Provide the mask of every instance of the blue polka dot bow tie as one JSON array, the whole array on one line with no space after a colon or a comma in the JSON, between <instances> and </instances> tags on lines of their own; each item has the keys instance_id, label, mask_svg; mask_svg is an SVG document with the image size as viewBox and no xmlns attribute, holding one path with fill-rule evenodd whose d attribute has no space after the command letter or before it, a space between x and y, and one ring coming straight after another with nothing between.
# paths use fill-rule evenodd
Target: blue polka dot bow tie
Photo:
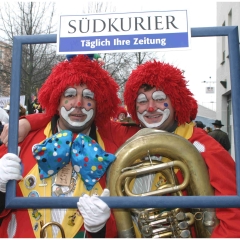
<instances>
[{"instance_id":1,"label":"blue polka dot bow tie","mask_svg":"<svg viewBox=\"0 0 240 240\"><path fill-rule=\"evenodd\" d=\"M87 190L91 190L92 188L105 172L108 166L116 159L115 155L106 152L101 148L97 142L88 136L83 134L78 134L74 141L72 141L72 132L67 130L63 130L47 139L43 142L39 144L34 145L32 151L34 156L37 161L39 168L40 179L47 178L54 175L61 169L68 164L71 160L74 170L81 175L81 177L85 184Z\"/></svg>"}]
</instances>

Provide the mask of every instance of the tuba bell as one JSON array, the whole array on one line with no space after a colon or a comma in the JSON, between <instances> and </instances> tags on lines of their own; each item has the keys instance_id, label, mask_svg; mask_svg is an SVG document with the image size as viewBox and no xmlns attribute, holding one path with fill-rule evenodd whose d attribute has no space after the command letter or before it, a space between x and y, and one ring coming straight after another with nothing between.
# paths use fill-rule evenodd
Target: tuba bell
<instances>
[{"instance_id":1,"label":"tuba bell","mask_svg":"<svg viewBox=\"0 0 240 240\"><path fill-rule=\"evenodd\" d=\"M160 196L168 194L181 196L185 188L189 195L196 196L204 196L213 195L214 191L210 184L208 172L206 165L201 155L198 151L189 141L178 135L163 131L145 128L141 130L123 144L115 153L116 159L110 167L107 176L107 184L112 196ZM192 237L190 229L193 224L197 237L209 238L212 231L219 222L216 218L214 209L207 208L201 209L191 209L191 212L185 212L188 210L178 208L174 209L158 209L152 208L150 209L113 209L118 231L118 237L123 238L132 238L136 237L135 230L137 226L141 233L141 237L164 238L181 237L185 238ZM148 192L140 193L133 193L129 186L134 179L150 173L159 173L163 175L166 180L161 186L156 186L156 189ZM180 170L185 178L180 185L175 174L176 169ZM152 160L150 156L156 156L157 154L170 160L167 162ZM149 161L141 160L147 157Z\"/></svg>"}]
</instances>

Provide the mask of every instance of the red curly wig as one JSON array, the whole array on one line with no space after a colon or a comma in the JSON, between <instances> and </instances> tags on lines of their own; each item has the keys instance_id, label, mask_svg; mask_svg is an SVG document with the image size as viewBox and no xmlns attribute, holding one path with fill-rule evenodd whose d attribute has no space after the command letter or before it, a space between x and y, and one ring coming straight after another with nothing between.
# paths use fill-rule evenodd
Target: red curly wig
<instances>
[{"instance_id":1,"label":"red curly wig","mask_svg":"<svg viewBox=\"0 0 240 240\"><path fill-rule=\"evenodd\" d=\"M197 112L197 104L196 100L192 97L193 95L187 87L187 81L185 80L181 70L169 64L155 61L149 61L137 67L137 69L132 71L125 86L124 97L124 103L126 104L128 111L136 122L139 123L136 112L136 102L137 94L139 89L143 84L147 84L151 86L161 90L170 98L172 105L175 110L175 119L178 123L180 125L195 119Z\"/></svg>"},{"instance_id":2,"label":"red curly wig","mask_svg":"<svg viewBox=\"0 0 240 240\"><path fill-rule=\"evenodd\" d=\"M190 120L194 120L196 118L198 111L198 105L196 100L192 97L191 101L192 107L192 108L190 116Z\"/></svg>"},{"instance_id":3,"label":"red curly wig","mask_svg":"<svg viewBox=\"0 0 240 240\"><path fill-rule=\"evenodd\" d=\"M62 94L67 88L76 84L86 84L91 91L94 92L94 97L96 101L96 114L95 121L96 125L100 125L105 123L107 120L108 122L111 117L115 116L118 109L118 106L121 102L117 94L119 87L118 85L106 70L102 69L100 65L97 61L93 61L88 57L83 55L79 55L75 57L70 59L70 61L64 61L56 65L53 69L51 73L39 91L38 96L38 100L42 107L45 111L48 116L52 116L58 113L57 109L59 104L60 98Z\"/></svg>"}]
</instances>

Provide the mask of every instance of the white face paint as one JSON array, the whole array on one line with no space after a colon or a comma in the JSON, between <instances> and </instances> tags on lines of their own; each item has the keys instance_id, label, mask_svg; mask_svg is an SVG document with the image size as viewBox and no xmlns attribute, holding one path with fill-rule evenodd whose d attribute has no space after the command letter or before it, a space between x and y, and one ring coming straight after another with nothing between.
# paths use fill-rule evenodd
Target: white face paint
<instances>
[{"instance_id":1,"label":"white face paint","mask_svg":"<svg viewBox=\"0 0 240 240\"><path fill-rule=\"evenodd\" d=\"M75 130L78 131L84 132L88 130L94 120L95 116L96 106L96 102L94 99L94 93L84 84L78 86L70 87L65 91L60 100L60 103L58 109L60 116L59 125L61 129L67 129L73 127L77 128L81 128Z\"/></svg>"},{"instance_id":2,"label":"white face paint","mask_svg":"<svg viewBox=\"0 0 240 240\"><path fill-rule=\"evenodd\" d=\"M153 92L152 96L153 100L160 102L161 102L165 101L167 97L165 93L162 91L157 91Z\"/></svg>"},{"instance_id":3,"label":"white face paint","mask_svg":"<svg viewBox=\"0 0 240 240\"><path fill-rule=\"evenodd\" d=\"M94 93L92 91L88 89L84 89L82 95L83 93L83 97L88 99L92 99L93 101L94 97Z\"/></svg>"},{"instance_id":4,"label":"white face paint","mask_svg":"<svg viewBox=\"0 0 240 240\"><path fill-rule=\"evenodd\" d=\"M159 108L158 110L157 108L156 113L160 113L162 116L162 118L160 122L152 123L147 123L144 118L144 116L148 114L148 113L149 112L145 111L141 114L137 112L137 116L139 120L143 123L145 127L150 128L156 128L162 125L162 123L166 121L166 118L167 120L170 114L170 110L168 109L163 110L165 111L161 111Z\"/></svg>"},{"instance_id":5,"label":"white face paint","mask_svg":"<svg viewBox=\"0 0 240 240\"><path fill-rule=\"evenodd\" d=\"M138 96L136 102L137 113L137 117L144 127L151 128L157 128L162 130L166 129L174 123L174 110L172 107L170 99L169 99L163 91L157 90L154 88L150 90L146 91L142 87L138 92Z\"/></svg>"},{"instance_id":6,"label":"white face paint","mask_svg":"<svg viewBox=\"0 0 240 240\"><path fill-rule=\"evenodd\" d=\"M84 109L82 109L82 113L83 113L87 116L85 120L81 122L71 121L70 116L69 118L69 114L75 110L75 108L72 108L72 109L68 111L63 107L61 109L61 114L63 119L64 119L71 125L75 127L80 127L84 125L90 120L92 119L94 113L93 109L91 109L88 111L87 111Z\"/></svg>"}]
</instances>

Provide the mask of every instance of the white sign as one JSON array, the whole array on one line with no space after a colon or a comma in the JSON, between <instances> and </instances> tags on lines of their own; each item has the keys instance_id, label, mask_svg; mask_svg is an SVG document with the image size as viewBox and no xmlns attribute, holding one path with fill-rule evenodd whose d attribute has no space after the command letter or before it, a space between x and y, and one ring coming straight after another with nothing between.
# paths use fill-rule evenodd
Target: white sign
<instances>
[{"instance_id":1,"label":"white sign","mask_svg":"<svg viewBox=\"0 0 240 240\"><path fill-rule=\"evenodd\" d=\"M116 13L112 14L97 14L75 15L67 15L60 16L60 21L57 39L58 47L57 52L60 54L95 53L107 52L134 51L149 51L166 50L179 48L186 49L190 47L190 34L187 15L187 10L174 10L176 11L148 12Z\"/></svg>"},{"instance_id":2,"label":"white sign","mask_svg":"<svg viewBox=\"0 0 240 240\"><path fill-rule=\"evenodd\" d=\"M214 93L215 92L215 88L213 87L206 87L206 93Z\"/></svg>"},{"instance_id":3,"label":"white sign","mask_svg":"<svg viewBox=\"0 0 240 240\"><path fill-rule=\"evenodd\" d=\"M10 97L0 97L0 107L3 108L8 104L10 104ZM25 95L21 95L23 96L20 96L20 104L23 106L25 106Z\"/></svg>"}]
</instances>

